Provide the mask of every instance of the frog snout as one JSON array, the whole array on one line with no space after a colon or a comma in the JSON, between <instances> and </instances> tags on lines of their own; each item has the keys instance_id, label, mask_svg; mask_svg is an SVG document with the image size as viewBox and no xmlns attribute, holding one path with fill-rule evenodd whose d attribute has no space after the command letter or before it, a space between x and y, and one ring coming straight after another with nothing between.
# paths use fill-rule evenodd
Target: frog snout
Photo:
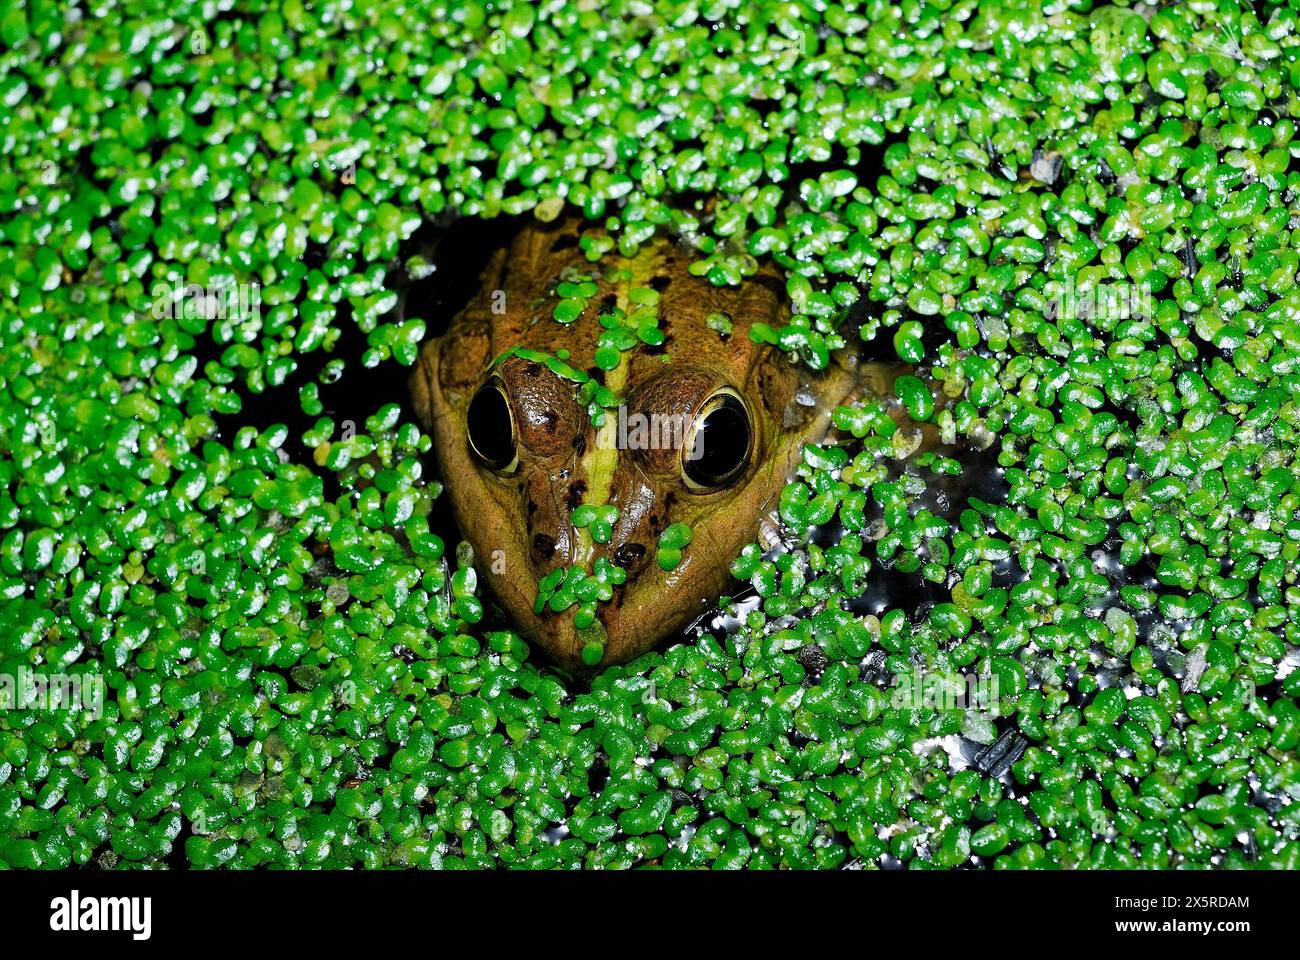
<instances>
[{"instance_id":1,"label":"frog snout","mask_svg":"<svg viewBox=\"0 0 1300 960\"><path fill-rule=\"evenodd\" d=\"M662 511L671 503L660 503L655 491L638 470L628 470L615 476L611 498L619 507L618 519L614 525L609 543L597 549L614 564L627 571L629 583L652 561Z\"/></svg>"},{"instance_id":2,"label":"frog snout","mask_svg":"<svg viewBox=\"0 0 1300 960\"><path fill-rule=\"evenodd\" d=\"M540 577L559 567L565 567L582 561L576 554L578 548L578 530L561 526L530 530L530 559ZM612 563L628 572L629 576L634 576L645 567L649 551L645 543L634 539L595 546L595 556L606 555Z\"/></svg>"}]
</instances>

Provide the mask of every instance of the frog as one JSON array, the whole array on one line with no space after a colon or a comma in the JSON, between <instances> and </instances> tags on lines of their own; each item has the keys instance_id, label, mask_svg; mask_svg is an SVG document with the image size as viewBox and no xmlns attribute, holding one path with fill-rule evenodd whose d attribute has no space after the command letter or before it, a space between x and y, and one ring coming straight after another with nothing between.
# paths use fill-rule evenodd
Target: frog
<instances>
[{"instance_id":1,"label":"frog","mask_svg":"<svg viewBox=\"0 0 1300 960\"><path fill-rule=\"evenodd\" d=\"M775 264L760 264L737 286L716 285L690 268L699 253L667 237L654 237L629 256L610 251L593 264L585 254L591 244L610 246L599 225L562 217L549 223L531 222L491 255L473 296L439 334L423 342L409 383L414 409L433 440L433 451L454 518L473 552L476 572L521 636L574 675L633 660L715 608L732 579L730 566L774 509L806 446L828 437L833 411L872 383L878 393L902 370L862 363L851 350L836 350L819 370L780 349L768 333L789 323L792 311L786 283ZM539 601L539 582L575 566L589 570L600 564L617 575L595 623L584 625L572 609L557 613ZM654 334L598 367L594 361L610 316L627 316L649 301L658 309ZM613 506L618 511L603 536L575 523L574 511L584 504ZM659 541L669 529L690 533L675 563L659 563ZM578 386L590 379L618 402L595 408ZM565 283L584 292L566 312L556 308Z\"/></svg>"}]
</instances>

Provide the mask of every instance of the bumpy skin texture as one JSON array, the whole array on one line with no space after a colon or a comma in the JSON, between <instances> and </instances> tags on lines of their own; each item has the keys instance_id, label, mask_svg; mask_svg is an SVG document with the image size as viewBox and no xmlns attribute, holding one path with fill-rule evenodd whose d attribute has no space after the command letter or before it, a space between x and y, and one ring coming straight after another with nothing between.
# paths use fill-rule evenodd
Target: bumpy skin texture
<instances>
[{"instance_id":1,"label":"bumpy skin texture","mask_svg":"<svg viewBox=\"0 0 1300 960\"><path fill-rule=\"evenodd\" d=\"M596 612L604 631L604 664L623 662L641 654L709 609L730 582L729 563L751 539L799 460L801 446L826 435L831 410L855 387L852 359L839 358L826 372L813 373L773 348L754 343L748 335L751 323L785 324L789 314L782 281L773 273L761 273L738 288L719 288L687 273L693 256L664 239L645 245L632 260L608 256L593 267L576 243L586 224L569 220L524 228L509 247L496 253L484 273L480 292L451 323L447 333L424 344L411 384L415 407L433 436L437 460L460 528L475 550L480 575L523 635L567 669L584 673L581 652L590 635L575 630L574 611L534 613L537 580L558 566L589 565L602 554L627 569L628 578ZM502 353L519 346L551 354L567 348L571 365L594 375L623 399L629 413L694 413L719 387L732 386L748 408L754 445L748 464L735 481L716 492L695 493L682 481L680 450L609 450L608 435L599 438L576 394L576 386L539 363ZM513 411L520 462L517 472L504 477L483 466L470 451L465 420L472 397L489 375L499 378ZM601 328L596 317L612 305L628 308L628 291L636 285L660 291L659 325L668 337L661 347L640 346L624 353L620 367L603 375L592 363ZM567 266L594 277L600 289L576 323L564 327L551 318L559 275ZM620 513L609 544L596 544L570 521L571 510L583 503L616 505ZM689 523L694 536L676 569L665 573L655 560L658 537L668 525ZM726 339L705 324L715 311L731 316L734 331ZM493 313L494 291L505 291L505 311ZM605 421L613 425L619 413L609 410Z\"/></svg>"}]
</instances>

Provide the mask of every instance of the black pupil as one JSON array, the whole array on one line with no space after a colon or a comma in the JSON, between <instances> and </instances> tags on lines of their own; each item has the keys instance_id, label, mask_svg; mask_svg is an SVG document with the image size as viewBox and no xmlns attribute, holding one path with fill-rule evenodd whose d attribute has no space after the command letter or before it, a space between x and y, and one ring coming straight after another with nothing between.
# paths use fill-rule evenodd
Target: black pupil
<instances>
[{"instance_id":1,"label":"black pupil","mask_svg":"<svg viewBox=\"0 0 1300 960\"><path fill-rule=\"evenodd\" d=\"M690 478L704 485L717 485L726 481L743 465L749 449L750 438L748 419L742 406L735 398L727 397L704 417L695 441L699 446L689 451L686 466ZM694 459L689 459L691 452L700 454Z\"/></svg>"},{"instance_id":2,"label":"black pupil","mask_svg":"<svg viewBox=\"0 0 1300 960\"><path fill-rule=\"evenodd\" d=\"M490 384L480 389L471 402L467 417L468 434L472 448L479 457L490 466L500 468L510 463L514 455L514 440L509 409L505 398L499 389Z\"/></svg>"}]
</instances>

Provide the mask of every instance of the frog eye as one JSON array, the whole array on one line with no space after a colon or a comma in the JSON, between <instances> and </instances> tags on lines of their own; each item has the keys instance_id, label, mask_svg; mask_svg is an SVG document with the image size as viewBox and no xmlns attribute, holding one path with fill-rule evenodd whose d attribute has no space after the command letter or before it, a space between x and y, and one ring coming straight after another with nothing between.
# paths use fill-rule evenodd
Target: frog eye
<instances>
[{"instance_id":1,"label":"frog eye","mask_svg":"<svg viewBox=\"0 0 1300 960\"><path fill-rule=\"evenodd\" d=\"M682 474L687 487L697 492L706 492L720 488L732 482L742 473L752 454L752 434L747 407L737 393L728 387L715 393L703 404L695 418L682 449Z\"/></svg>"},{"instance_id":2,"label":"frog eye","mask_svg":"<svg viewBox=\"0 0 1300 960\"><path fill-rule=\"evenodd\" d=\"M487 467L499 473L512 473L519 466L513 412L500 381L490 380L476 392L470 404L467 415L467 433L470 449L477 459Z\"/></svg>"}]
</instances>

